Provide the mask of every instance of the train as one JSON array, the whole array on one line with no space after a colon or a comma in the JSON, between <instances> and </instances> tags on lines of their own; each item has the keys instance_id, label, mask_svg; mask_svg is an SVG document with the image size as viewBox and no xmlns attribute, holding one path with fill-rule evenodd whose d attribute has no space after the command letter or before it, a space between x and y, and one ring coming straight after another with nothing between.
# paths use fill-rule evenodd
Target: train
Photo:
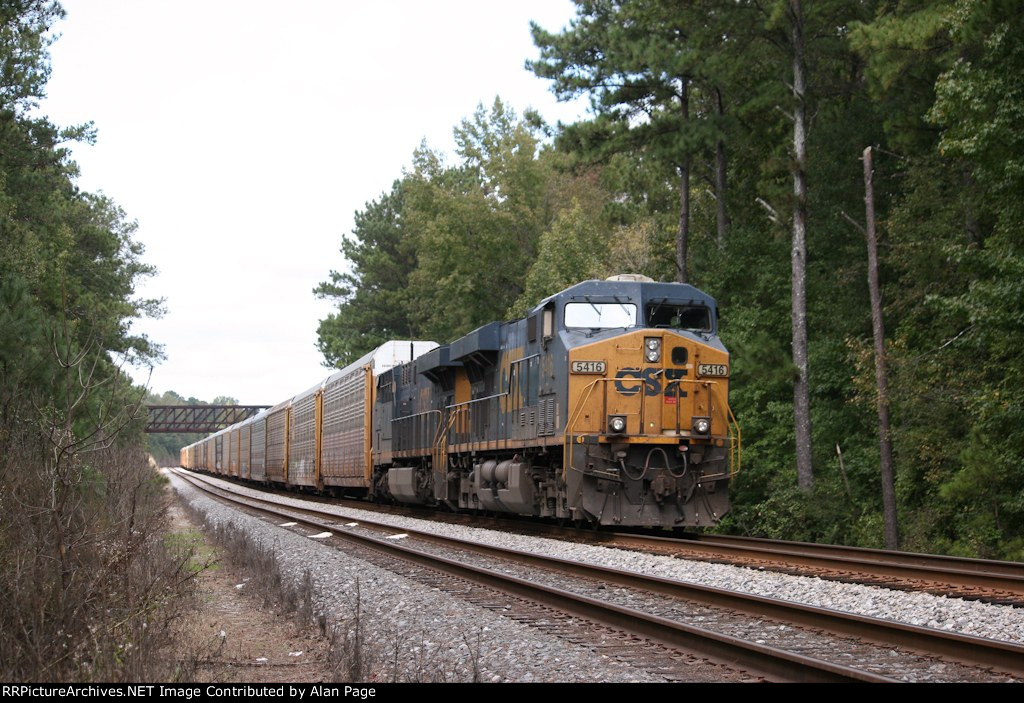
<instances>
[{"instance_id":1,"label":"train","mask_svg":"<svg viewBox=\"0 0 1024 703\"><path fill-rule=\"evenodd\" d=\"M521 515L589 525L664 528L715 526L729 511L728 483L740 466L740 431L728 402L731 357L719 338L719 312L714 298L688 284L657 282L640 275L620 275L604 280L585 280L543 300L519 320L491 322L450 343L391 340L294 397L180 450L182 467L299 489L455 511Z\"/></svg>"}]
</instances>

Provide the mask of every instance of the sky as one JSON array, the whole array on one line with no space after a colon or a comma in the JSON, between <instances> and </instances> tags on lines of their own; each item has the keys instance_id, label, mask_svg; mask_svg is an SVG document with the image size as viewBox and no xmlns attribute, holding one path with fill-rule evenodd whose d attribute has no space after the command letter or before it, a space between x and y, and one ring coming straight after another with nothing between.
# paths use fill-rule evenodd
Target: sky
<instances>
[{"instance_id":1,"label":"sky","mask_svg":"<svg viewBox=\"0 0 1024 703\"><path fill-rule=\"evenodd\" d=\"M307 388L329 374L315 345L317 324L331 309L330 302L316 300L311 290L347 265L339 252L341 238L352 230L354 213L380 197L411 165L413 151L422 143L451 154L453 127L498 96L520 114L530 106L552 123L574 121L585 114L584 103L557 103L547 82L524 69L525 60L539 56L528 29L531 19L550 31L564 28L575 13L569 0L374 1L300 0L284 3L259 0L61 0L68 16L54 28L60 36L51 48L52 73L40 111L60 126L94 122L98 140L73 146L82 190L107 194L139 225L135 239L145 245L144 261L159 269L136 290L139 297L164 299L165 316L136 322L132 328L162 345L167 358L156 367L130 370L135 379L159 393L169 390L202 400L229 395L244 404L272 405Z\"/></svg>"}]
</instances>

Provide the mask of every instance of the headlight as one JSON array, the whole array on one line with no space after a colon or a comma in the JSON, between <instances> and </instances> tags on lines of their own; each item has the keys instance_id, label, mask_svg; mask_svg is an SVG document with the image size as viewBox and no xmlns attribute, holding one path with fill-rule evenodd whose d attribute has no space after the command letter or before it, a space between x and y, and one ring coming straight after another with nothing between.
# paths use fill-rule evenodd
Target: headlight
<instances>
[{"instance_id":1,"label":"headlight","mask_svg":"<svg viewBox=\"0 0 1024 703\"><path fill-rule=\"evenodd\" d=\"M611 434L623 434L626 430L626 418L623 416L610 416L608 426Z\"/></svg>"},{"instance_id":2,"label":"headlight","mask_svg":"<svg viewBox=\"0 0 1024 703\"><path fill-rule=\"evenodd\" d=\"M710 418L704 417L694 417L692 423L692 427L694 434L703 435L707 435L710 431Z\"/></svg>"},{"instance_id":3,"label":"headlight","mask_svg":"<svg viewBox=\"0 0 1024 703\"><path fill-rule=\"evenodd\" d=\"M654 363L660 360L661 354L661 342L660 338L645 338L645 357L648 362Z\"/></svg>"}]
</instances>

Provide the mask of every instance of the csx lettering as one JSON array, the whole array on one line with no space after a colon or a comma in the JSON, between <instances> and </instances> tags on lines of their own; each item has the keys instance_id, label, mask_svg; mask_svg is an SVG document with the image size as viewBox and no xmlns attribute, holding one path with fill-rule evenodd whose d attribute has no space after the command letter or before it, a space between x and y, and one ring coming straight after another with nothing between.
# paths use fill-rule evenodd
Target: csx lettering
<instances>
[{"instance_id":1,"label":"csx lettering","mask_svg":"<svg viewBox=\"0 0 1024 703\"><path fill-rule=\"evenodd\" d=\"M644 388L644 396L655 396L661 393L662 388L660 378L661 369L651 367L643 369L642 375L645 381Z\"/></svg>"},{"instance_id":2,"label":"csx lettering","mask_svg":"<svg viewBox=\"0 0 1024 703\"><path fill-rule=\"evenodd\" d=\"M665 377L669 382L666 387L665 395L673 397L687 397L687 392L679 389L679 381L689 373L686 369L677 369L669 368L665 370Z\"/></svg>"},{"instance_id":3,"label":"csx lettering","mask_svg":"<svg viewBox=\"0 0 1024 703\"><path fill-rule=\"evenodd\" d=\"M661 378L663 374L668 382L664 388L665 393L678 397L686 397L688 393L679 390L679 380L688 374L687 369L661 369L654 367L647 367L641 370L637 368L625 368L618 371L615 377L615 388L618 393L627 396L632 396L638 394L643 389L644 396L649 397L660 395L663 389ZM631 381L626 379L635 379Z\"/></svg>"},{"instance_id":4,"label":"csx lettering","mask_svg":"<svg viewBox=\"0 0 1024 703\"><path fill-rule=\"evenodd\" d=\"M640 383L626 385L621 379L629 378L640 379L640 369L629 368L625 368L618 371L616 375L615 387L617 392L623 395L628 396L636 395L640 391L641 385Z\"/></svg>"}]
</instances>

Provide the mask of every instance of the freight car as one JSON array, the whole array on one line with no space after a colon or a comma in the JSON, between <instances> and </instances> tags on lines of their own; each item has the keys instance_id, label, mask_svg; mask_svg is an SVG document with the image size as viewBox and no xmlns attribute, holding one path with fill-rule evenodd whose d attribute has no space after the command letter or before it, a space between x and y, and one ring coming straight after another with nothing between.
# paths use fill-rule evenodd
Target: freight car
<instances>
[{"instance_id":1,"label":"freight car","mask_svg":"<svg viewBox=\"0 0 1024 703\"><path fill-rule=\"evenodd\" d=\"M391 341L294 398L182 450L182 466L226 475L390 501L437 506L452 510L500 512L601 524L662 527L714 525L729 511L727 484L738 461L739 433L728 404L729 354L719 340L716 301L693 286L620 275L604 281L584 281L544 300L520 320L490 323L451 343Z\"/></svg>"}]
</instances>

